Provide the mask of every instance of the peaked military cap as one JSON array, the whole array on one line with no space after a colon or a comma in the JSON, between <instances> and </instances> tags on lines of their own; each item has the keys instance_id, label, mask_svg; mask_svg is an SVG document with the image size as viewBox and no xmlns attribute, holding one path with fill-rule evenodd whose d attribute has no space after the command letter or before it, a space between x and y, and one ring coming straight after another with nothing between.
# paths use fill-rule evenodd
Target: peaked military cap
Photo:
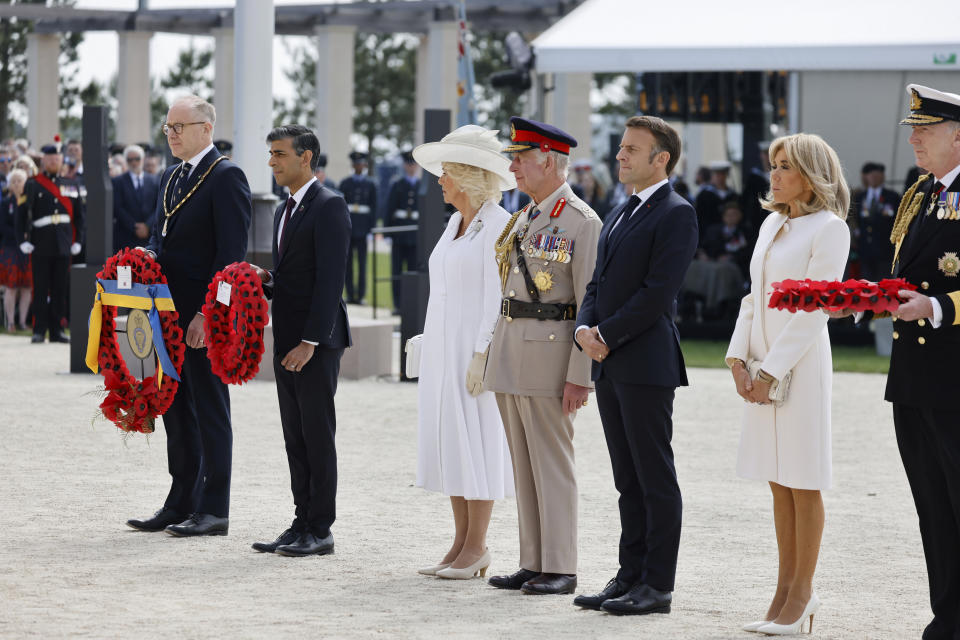
<instances>
[{"instance_id":1,"label":"peaked military cap","mask_svg":"<svg viewBox=\"0 0 960 640\"><path fill-rule=\"evenodd\" d=\"M369 154L363 152L357 151L352 151L349 155L350 160L355 163L366 162Z\"/></svg>"},{"instance_id":2,"label":"peaked military cap","mask_svg":"<svg viewBox=\"0 0 960 640\"><path fill-rule=\"evenodd\" d=\"M323 168L327 166L328 160L327 154L323 153L318 153L317 158L317 165L319 168Z\"/></svg>"},{"instance_id":3,"label":"peaked military cap","mask_svg":"<svg viewBox=\"0 0 960 640\"><path fill-rule=\"evenodd\" d=\"M232 151L233 147L232 143L229 140L219 139L212 142L217 150L221 153L226 153Z\"/></svg>"},{"instance_id":4,"label":"peaked military cap","mask_svg":"<svg viewBox=\"0 0 960 640\"><path fill-rule=\"evenodd\" d=\"M535 149L543 151L555 151L569 156L570 148L577 146L577 141L572 136L558 128L544 123L514 116L510 120L510 134L511 144L501 150L505 153L515 153Z\"/></svg>"},{"instance_id":5,"label":"peaked military cap","mask_svg":"<svg viewBox=\"0 0 960 640\"><path fill-rule=\"evenodd\" d=\"M960 95L943 92L919 84L910 84L905 88L910 98L910 106L911 114L906 118L900 121L900 124L918 126L935 124L947 120L960 121Z\"/></svg>"},{"instance_id":6,"label":"peaked military cap","mask_svg":"<svg viewBox=\"0 0 960 640\"><path fill-rule=\"evenodd\" d=\"M47 145L42 146L40 150L42 154L59 154L61 149L55 144L45 144Z\"/></svg>"}]
</instances>

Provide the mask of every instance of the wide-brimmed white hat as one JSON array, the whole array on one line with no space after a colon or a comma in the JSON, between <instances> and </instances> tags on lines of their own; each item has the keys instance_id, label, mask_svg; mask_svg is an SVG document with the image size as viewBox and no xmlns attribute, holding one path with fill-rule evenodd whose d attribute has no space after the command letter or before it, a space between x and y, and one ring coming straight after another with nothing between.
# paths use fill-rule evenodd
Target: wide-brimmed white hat
<instances>
[{"instance_id":1,"label":"wide-brimmed white hat","mask_svg":"<svg viewBox=\"0 0 960 640\"><path fill-rule=\"evenodd\" d=\"M419 165L432 174L438 176L442 175L442 162L454 162L482 168L491 172L499 178L501 190L510 190L516 188L516 181L509 169L511 161L501 153L502 145L497 136L499 130L487 129L477 125L464 125L446 135L438 142L432 142L419 145L413 151L413 156Z\"/></svg>"}]
</instances>

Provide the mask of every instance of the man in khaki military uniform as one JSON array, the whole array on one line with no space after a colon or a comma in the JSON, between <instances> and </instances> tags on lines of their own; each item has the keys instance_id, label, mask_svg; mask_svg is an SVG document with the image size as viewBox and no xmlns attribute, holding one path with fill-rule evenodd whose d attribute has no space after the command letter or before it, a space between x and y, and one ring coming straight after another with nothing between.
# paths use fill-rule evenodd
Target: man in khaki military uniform
<instances>
[{"instance_id":1,"label":"man in khaki military uniform","mask_svg":"<svg viewBox=\"0 0 960 640\"><path fill-rule=\"evenodd\" d=\"M503 150L513 155L511 167L520 189L531 196L533 201L512 217L497 245L497 257L504 286L501 313L489 351L483 388L495 392L511 451L517 499L520 541L520 570L510 575L490 578L492 586L535 594L572 593L577 583L577 490L574 459L572 420L577 409L585 405L592 386L590 358L574 346L572 339L576 314L595 265L597 242L602 224L595 212L575 195L565 180L570 148L578 144L571 136L550 125L515 117L511 119L511 145Z\"/></svg>"}]
</instances>

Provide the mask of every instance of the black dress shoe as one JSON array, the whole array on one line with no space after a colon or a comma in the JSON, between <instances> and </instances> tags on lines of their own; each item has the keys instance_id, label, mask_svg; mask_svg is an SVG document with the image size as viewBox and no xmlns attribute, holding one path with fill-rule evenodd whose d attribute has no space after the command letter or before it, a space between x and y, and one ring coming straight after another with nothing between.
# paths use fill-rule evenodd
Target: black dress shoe
<instances>
[{"instance_id":1,"label":"black dress shoe","mask_svg":"<svg viewBox=\"0 0 960 640\"><path fill-rule=\"evenodd\" d=\"M273 542L254 542L251 547L257 551L265 553L274 553L279 546L292 544L297 540L301 532L291 527L282 532Z\"/></svg>"},{"instance_id":2,"label":"black dress shoe","mask_svg":"<svg viewBox=\"0 0 960 640\"><path fill-rule=\"evenodd\" d=\"M601 606L601 610L617 615L642 615L654 613L669 613L671 609L672 593L668 591L660 591L644 584L638 584L630 589L627 593L619 597L606 600Z\"/></svg>"},{"instance_id":3,"label":"black dress shoe","mask_svg":"<svg viewBox=\"0 0 960 640\"><path fill-rule=\"evenodd\" d=\"M629 591L630 585L621 582L615 577L608 582L604 589L598 593L591 595L578 595L573 602L574 605L590 609L601 610L601 606L605 601L625 595Z\"/></svg>"},{"instance_id":4,"label":"black dress shoe","mask_svg":"<svg viewBox=\"0 0 960 640\"><path fill-rule=\"evenodd\" d=\"M55 333L50 335L50 343L68 343L70 342L69 338L65 335L61 333Z\"/></svg>"},{"instance_id":5,"label":"black dress shoe","mask_svg":"<svg viewBox=\"0 0 960 640\"><path fill-rule=\"evenodd\" d=\"M540 575L539 572L523 569L512 574L508 575L492 576L488 581L489 585L502 589L519 590L525 582Z\"/></svg>"},{"instance_id":6,"label":"black dress shoe","mask_svg":"<svg viewBox=\"0 0 960 640\"><path fill-rule=\"evenodd\" d=\"M181 523L187 516L169 507L165 506L155 513L153 517L144 520L130 519L125 523L129 526L140 531L155 532L164 530L168 525Z\"/></svg>"},{"instance_id":7,"label":"black dress shoe","mask_svg":"<svg viewBox=\"0 0 960 640\"><path fill-rule=\"evenodd\" d=\"M42 334L34 333L31 339L31 343L43 343L44 341L44 335Z\"/></svg>"},{"instance_id":8,"label":"black dress shoe","mask_svg":"<svg viewBox=\"0 0 960 640\"><path fill-rule=\"evenodd\" d=\"M275 553L286 556L297 557L311 555L326 555L334 553L334 539L332 533L328 533L326 537L321 538L310 532L304 532L299 534L296 540L289 544L279 546L275 549Z\"/></svg>"},{"instance_id":9,"label":"black dress shoe","mask_svg":"<svg viewBox=\"0 0 960 640\"><path fill-rule=\"evenodd\" d=\"M179 537L227 535L229 519L225 517L218 517L210 514L194 513L186 520L178 524L171 524L164 529L168 534Z\"/></svg>"},{"instance_id":10,"label":"black dress shoe","mask_svg":"<svg viewBox=\"0 0 960 640\"><path fill-rule=\"evenodd\" d=\"M522 585L521 589L522 593L537 595L570 594L575 591L577 584L577 576L573 575L549 573L541 573L540 575L527 581Z\"/></svg>"}]
</instances>

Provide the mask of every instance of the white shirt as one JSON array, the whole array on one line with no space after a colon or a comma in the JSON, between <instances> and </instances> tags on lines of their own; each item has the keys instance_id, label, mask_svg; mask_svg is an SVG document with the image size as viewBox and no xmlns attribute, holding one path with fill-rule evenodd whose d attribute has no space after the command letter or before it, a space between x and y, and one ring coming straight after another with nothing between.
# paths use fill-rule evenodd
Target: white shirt
<instances>
[{"instance_id":1,"label":"white shirt","mask_svg":"<svg viewBox=\"0 0 960 640\"><path fill-rule=\"evenodd\" d=\"M639 202L632 212L621 214L617 219L607 235L607 238L613 232L623 219L629 220L649 199L654 193L664 185L670 181L666 178L638 192L634 191L632 195L636 195L639 199ZM581 325L576 328L575 335L582 329L589 329L588 325ZM598 333L600 341L606 344L602 336Z\"/></svg>"},{"instance_id":2,"label":"white shirt","mask_svg":"<svg viewBox=\"0 0 960 640\"><path fill-rule=\"evenodd\" d=\"M210 150L214 149L214 145L211 143L196 155L194 156L188 161L191 166L190 172L188 173L187 178L191 176L199 163L207 154Z\"/></svg>"},{"instance_id":3,"label":"white shirt","mask_svg":"<svg viewBox=\"0 0 960 640\"><path fill-rule=\"evenodd\" d=\"M133 186L137 189L141 188L143 184L143 174L142 172L138 174L131 171L129 173L133 183Z\"/></svg>"}]
</instances>

